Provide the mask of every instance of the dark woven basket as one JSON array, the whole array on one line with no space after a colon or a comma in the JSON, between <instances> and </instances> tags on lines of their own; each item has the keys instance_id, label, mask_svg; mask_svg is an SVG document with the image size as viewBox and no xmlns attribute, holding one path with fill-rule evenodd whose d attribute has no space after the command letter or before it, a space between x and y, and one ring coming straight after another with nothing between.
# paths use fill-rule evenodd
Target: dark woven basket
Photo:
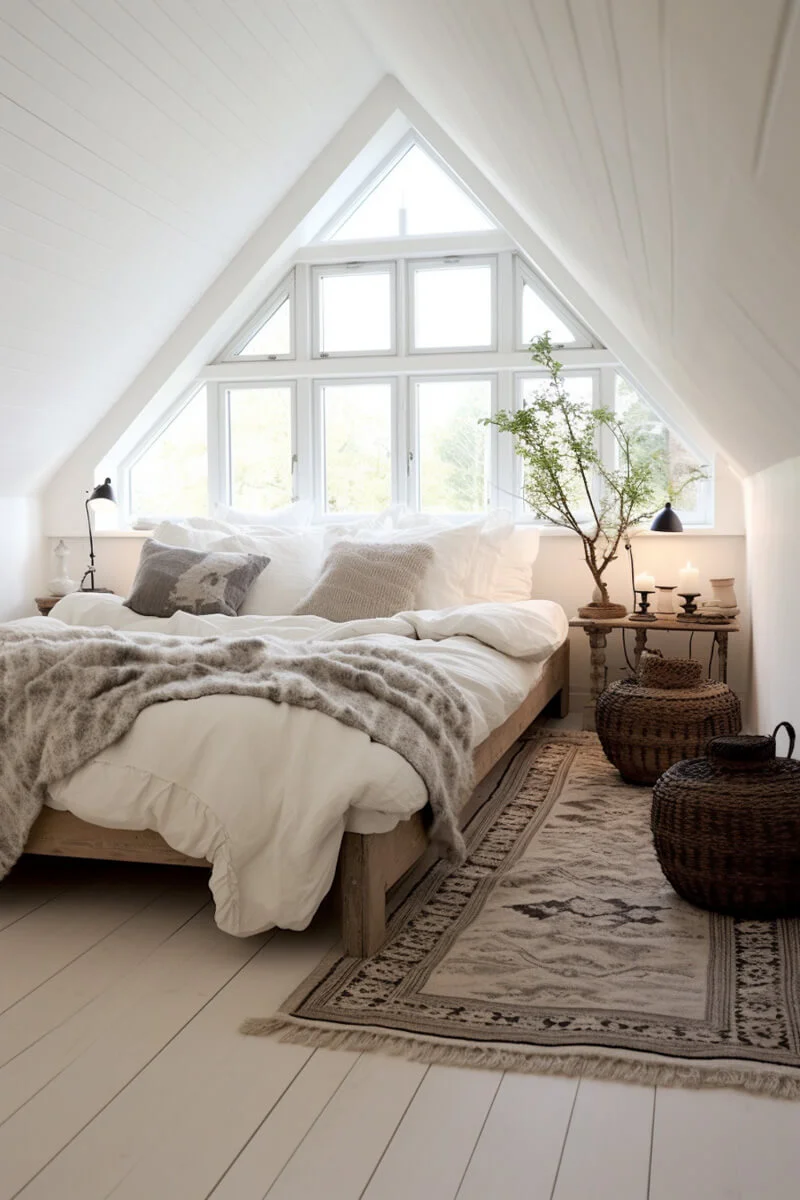
<instances>
[{"instance_id":1,"label":"dark woven basket","mask_svg":"<svg viewBox=\"0 0 800 1200\"><path fill-rule=\"evenodd\" d=\"M709 743L708 757L676 763L660 778L654 789L651 822L655 849L665 875L680 896L703 908L745 918L774 918L800 915L800 763L775 757L775 734L771 737L720 737ZM794 730L789 725L790 756L794 746Z\"/></svg>"},{"instance_id":2,"label":"dark woven basket","mask_svg":"<svg viewBox=\"0 0 800 1200\"><path fill-rule=\"evenodd\" d=\"M596 706L596 728L606 755L627 782L651 786L673 763L702 754L710 738L718 735L738 733L741 727L741 711L738 697L724 684L707 681L691 682L702 669L697 660L664 659L648 655L642 658L639 679L612 683L598 698Z\"/></svg>"}]
</instances>

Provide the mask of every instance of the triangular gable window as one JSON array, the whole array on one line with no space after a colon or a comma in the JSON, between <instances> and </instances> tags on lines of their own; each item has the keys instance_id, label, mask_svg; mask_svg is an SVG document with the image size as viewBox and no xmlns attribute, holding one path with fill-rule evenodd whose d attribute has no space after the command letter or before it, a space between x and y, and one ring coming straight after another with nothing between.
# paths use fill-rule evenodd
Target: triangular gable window
<instances>
[{"instance_id":1,"label":"triangular gable window","mask_svg":"<svg viewBox=\"0 0 800 1200\"><path fill-rule=\"evenodd\" d=\"M572 349L593 346L593 340L591 335L574 314L547 292L533 270L520 259L515 259L517 307L517 348L526 349L535 338L549 331L552 344Z\"/></svg>"},{"instance_id":2,"label":"triangular gable window","mask_svg":"<svg viewBox=\"0 0 800 1200\"><path fill-rule=\"evenodd\" d=\"M237 337L226 349L221 358L228 361L241 358L278 359L290 359L294 357L293 316L293 276L284 281L240 332Z\"/></svg>"},{"instance_id":3,"label":"triangular gable window","mask_svg":"<svg viewBox=\"0 0 800 1200\"><path fill-rule=\"evenodd\" d=\"M328 236L327 240L338 241L485 231L496 229L496 225L451 176L416 143L411 145L378 181L354 209L350 208L343 220Z\"/></svg>"},{"instance_id":4,"label":"triangular gable window","mask_svg":"<svg viewBox=\"0 0 800 1200\"><path fill-rule=\"evenodd\" d=\"M291 300L287 297L267 320L250 338L238 353L238 356L285 357L291 355Z\"/></svg>"}]
</instances>

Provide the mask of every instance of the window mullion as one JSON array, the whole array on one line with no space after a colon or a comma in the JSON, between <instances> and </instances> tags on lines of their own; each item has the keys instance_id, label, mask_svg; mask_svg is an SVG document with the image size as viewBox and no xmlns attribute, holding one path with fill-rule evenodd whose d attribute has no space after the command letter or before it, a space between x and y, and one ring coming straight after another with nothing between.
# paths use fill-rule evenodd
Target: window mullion
<instances>
[{"instance_id":1,"label":"window mullion","mask_svg":"<svg viewBox=\"0 0 800 1200\"><path fill-rule=\"evenodd\" d=\"M294 284L294 323L295 357L299 360L309 360L312 356L311 303L311 274L309 265L305 263L297 263L295 267Z\"/></svg>"},{"instance_id":2,"label":"window mullion","mask_svg":"<svg viewBox=\"0 0 800 1200\"><path fill-rule=\"evenodd\" d=\"M615 373L613 368L602 368L594 373L593 408L605 408L614 411L615 405ZM598 452L602 462L607 470L613 470L616 466L616 442L612 433L607 427L603 426L599 431L598 438ZM595 500L602 500L601 481L595 478Z\"/></svg>"},{"instance_id":3,"label":"window mullion","mask_svg":"<svg viewBox=\"0 0 800 1200\"><path fill-rule=\"evenodd\" d=\"M230 468L227 390L223 384L207 384L207 427L208 465L208 499L209 511L213 514L216 504L230 504Z\"/></svg>"},{"instance_id":4,"label":"window mullion","mask_svg":"<svg viewBox=\"0 0 800 1200\"><path fill-rule=\"evenodd\" d=\"M412 505L411 497L409 469L410 463L409 455L412 451L412 443L410 439L409 415L410 393L409 379L406 375L397 377L393 393L392 465L392 491L393 503Z\"/></svg>"},{"instance_id":5,"label":"window mullion","mask_svg":"<svg viewBox=\"0 0 800 1200\"><path fill-rule=\"evenodd\" d=\"M511 252L504 252L497 256L496 288L497 294L497 348L500 353L511 353L516 349L514 283L513 256Z\"/></svg>"},{"instance_id":6,"label":"window mullion","mask_svg":"<svg viewBox=\"0 0 800 1200\"><path fill-rule=\"evenodd\" d=\"M408 399L407 408L407 427L406 474L407 504L413 511L418 511L420 507L420 491L419 482L420 478L419 461L420 452L419 439L419 410L418 390L414 377L408 377L407 382Z\"/></svg>"},{"instance_id":7,"label":"window mullion","mask_svg":"<svg viewBox=\"0 0 800 1200\"><path fill-rule=\"evenodd\" d=\"M493 507L509 509L516 520L522 515L522 505L518 498L520 489L517 477L517 466L519 460L514 451L512 434L500 432L493 424L491 428L492 446L492 472L491 503ZM493 394L493 415L500 410L511 412L516 408L515 387L515 377L510 371L499 372Z\"/></svg>"}]
</instances>

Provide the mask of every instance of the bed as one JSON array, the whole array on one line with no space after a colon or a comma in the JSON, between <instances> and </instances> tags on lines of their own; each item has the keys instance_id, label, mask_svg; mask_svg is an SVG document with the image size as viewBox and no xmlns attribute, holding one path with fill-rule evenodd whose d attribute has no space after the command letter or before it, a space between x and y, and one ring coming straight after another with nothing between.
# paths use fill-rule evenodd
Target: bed
<instances>
[{"instance_id":1,"label":"bed","mask_svg":"<svg viewBox=\"0 0 800 1200\"><path fill-rule=\"evenodd\" d=\"M31 830L26 852L212 867L210 883L220 928L242 937L268 927L305 928L324 895L334 887L341 897L343 939L348 953L369 956L379 947L385 932L386 894L428 850L425 787L401 756L325 715L259 699L225 695L157 705L141 713L128 735L51 790L50 801ZM483 781L523 731L543 710L565 713L568 693L567 622L559 606L547 601L493 602L401 613L394 618L334 625L319 618L254 615L199 617L180 611L167 620L140 618L115 597L76 595L64 599L44 622L59 620L68 625L197 636L243 634L285 639L373 637L386 644L396 640L444 670L466 697L473 715L475 783ZM459 816L464 824L482 800L479 787Z\"/></svg>"}]
</instances>

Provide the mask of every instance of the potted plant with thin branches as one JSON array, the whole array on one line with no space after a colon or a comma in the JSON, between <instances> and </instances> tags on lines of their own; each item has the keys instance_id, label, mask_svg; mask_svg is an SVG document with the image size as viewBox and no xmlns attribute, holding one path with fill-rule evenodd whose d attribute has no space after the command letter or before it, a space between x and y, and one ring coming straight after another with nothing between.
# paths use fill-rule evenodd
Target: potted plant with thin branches
<instances>
[{"instance_id":1,"label":"potted plant with thin branches","mask_svg":"<svg viewBox=\"0 0 800 1200\"><path fill-rule=\"evenodd\" d=\"M513 436L515 449L524 464L523 497L536 516L574 532L581 540L584 558L595 584L594 598L578 612L582 617L603 619L627 615L627 606L612 602L604 573L618 555L620 544L633 526L653 515L658 464L644 434L630 427L607 407L592 408L570 398L562 374L563 364L554 358L549 332L531 342L532 360L547 370L548 380L536 389L523 408L513 413L502 411L484 421ZM704 470L692 468L679 485L669 484L670 499L674 499L691 483L706 477ZM614 467L600 452L600 440L610 437L616 449Z\"/></svg>"}]
</instances>

